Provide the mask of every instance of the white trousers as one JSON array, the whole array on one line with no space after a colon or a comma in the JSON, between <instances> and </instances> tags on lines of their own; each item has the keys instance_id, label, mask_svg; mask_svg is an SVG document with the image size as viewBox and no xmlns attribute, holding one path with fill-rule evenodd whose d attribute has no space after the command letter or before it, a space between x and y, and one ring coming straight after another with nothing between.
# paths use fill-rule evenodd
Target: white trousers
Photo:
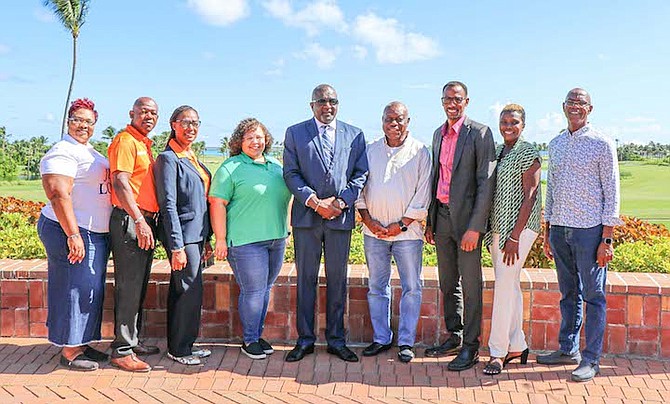
<instances>
[{"instance_id":1,"label":"white trousers","mask_svg":"<svg viewBox=\"0 0 670 404\"><path fill-rule=\"evenodd\" d=\"M530 229L524 229L521 233L519 239L519 257L511 267L503 262L503 253L499 246L500 234L493 233L491 248L491 255L495 274L494 295L490 335L488 343L491 357L505 357L508 352L521 352L527 348L523 327L523 297L520 285L520 272L538 234Z\"/></svg>"}]
</instances>

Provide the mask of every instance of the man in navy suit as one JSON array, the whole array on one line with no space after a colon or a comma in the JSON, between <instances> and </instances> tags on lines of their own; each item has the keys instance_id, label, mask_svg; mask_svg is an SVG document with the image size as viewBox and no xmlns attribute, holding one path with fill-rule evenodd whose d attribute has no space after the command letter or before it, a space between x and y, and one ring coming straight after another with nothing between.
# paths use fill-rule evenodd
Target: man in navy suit
<instances>
[{"instance_id":1,"label":"man in navy suit","mask_svg":"<svg viewBox=\"0 0 670 404\"><path fill-rule=\"evenodd\" d=\"M327 287L326 336L328 346L327 352L349 362L358 362L358 357L345 345L344 312L347 296L347 264L350 248L351 232L355 225L354 204L365 183L368 172L364 135L361 130L336 119L339 103L335 89L328 84L321 84L313 90L310 104L313 114L313 118L289 127L286 132L284 154L284 178L289 189L294 196L291 218L294 237L296 266L298 274L297 297L297 329L299 336L296 347L287 354L286 361L293 362L301 360L305 355L313 353L315 340L314 323L316 295L321 256L324 251Z\"/></svg>"}]
</instances>

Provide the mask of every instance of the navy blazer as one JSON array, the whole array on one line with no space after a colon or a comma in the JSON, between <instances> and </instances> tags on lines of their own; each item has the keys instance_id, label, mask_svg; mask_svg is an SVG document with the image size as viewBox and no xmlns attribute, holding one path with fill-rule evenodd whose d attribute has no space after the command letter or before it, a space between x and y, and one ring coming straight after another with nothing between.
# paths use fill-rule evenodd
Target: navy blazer
<instances>
[{"instance_id":1,"label":"navy blazer","mask_svg":"<svg viewBox=\"0 0 670 404\"><path fill-rule=\"evenodd\" d=\"M348 207L339 217L325 222L329 228L341 230L352 230L355 225L355 217L354 204L367 179L368 167L364 134L360 129L340 121L336 121L336 131L333 162L330 167L326 166L320 138L315 120L310 119L287 128L284 144L283 167L284 179L288 188L295 197L292 207L291 226L299 228L313 227L323 220L315 211L305 205L308 197L313 193L319 198L338 197L344 200Z\"/></svg>"},{"instance_id":2,"label":"navy blazer","mask_svg":"<svg viewBox=\"0 0 670 404\"><path fill-rule=\"evenodd\" d=\"M160 153L153 166L157 198L160 209L160 218L163 236L162 241L170 252L182 248L185 244L196 243L209 240L211 236L211 230L207 197L205 185L198 171L188 158L179 158L168 144L164 152ZM211 172L200 162L201 167L205 170L211 181Z\"/></svg>"},{"instance_id":3,"label":"navy blazer","mask_svg":"<svg viewBox=\"0 0 670 404\"><path fill-rule=\"evenodd\" d=\"M474 230L484 234L487 228L487 221L492 203L495 186L495 178L494 174L496 165L495 146L492 133L489 127L466 117L459 132L454 156L450 186L450 195L449 210L459 240L468 229ZM439 160L442 144L442 125L435 130L433 137L433 158L432 169L433 177L430 206L428 213L427 222L434 234L438 208L437 187L440 176L440 164Z\"/></svg>"}]
</instances>

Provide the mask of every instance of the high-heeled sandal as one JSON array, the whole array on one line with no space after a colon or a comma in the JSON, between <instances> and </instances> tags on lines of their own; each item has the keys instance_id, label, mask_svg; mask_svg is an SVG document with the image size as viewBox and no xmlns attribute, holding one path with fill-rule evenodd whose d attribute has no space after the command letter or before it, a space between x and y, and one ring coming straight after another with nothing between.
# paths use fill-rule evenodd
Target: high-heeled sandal
<instances>
[{"instance_id":1,"label":"high-heeled sandal","mask_svg":"<svg viewBox=\"0 0 670 404\"><path fill-rule=\"evenodd\" d=\"M512 356L508 354L507 354L503 362L503 366L507 365L510 362L515 359L519 358L520 360L520 364L524 365L528 363L527 362L529 354L529 349L527 348L518 355Z\"/></svg>"},{"instance_id":2,"label":"high-heeled sandal","mask_svg":"<svg viewBox=\"0 0 670 404\"><path fill-rule=\"evenodd\" d=\"M483 370L483 373L487 375L495 375L500 374L504 366L504 360L503 358L495 357L491 357L489 361Z\"/></svg>"}]
</instances>

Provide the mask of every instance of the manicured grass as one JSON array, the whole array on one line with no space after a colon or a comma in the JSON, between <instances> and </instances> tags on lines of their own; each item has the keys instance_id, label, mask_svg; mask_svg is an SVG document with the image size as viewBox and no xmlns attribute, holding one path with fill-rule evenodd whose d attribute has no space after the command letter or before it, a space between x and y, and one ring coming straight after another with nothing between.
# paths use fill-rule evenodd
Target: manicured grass
<instances>
[{"instance_id":1,"label":"manicured grass","mask_svg":"<svg viewBox=\"0 0 670 404\"><path fill-rule=\"evenodd\" d=\"M641 162L620 162L621 180L621 214L635 216L656 223L661 223L670 228L670 187L663 184L670 184L670 167L646 164ZM12 196L22 199L37 201L47 201L42 189L40 180L32 180L30 181L17 181L7 182L0 181L0 196ZM203 160L213 175L224 159L218 156L205 156ZM545 184L543 190L547 189Z\"/></svg>"}]
</instances>

